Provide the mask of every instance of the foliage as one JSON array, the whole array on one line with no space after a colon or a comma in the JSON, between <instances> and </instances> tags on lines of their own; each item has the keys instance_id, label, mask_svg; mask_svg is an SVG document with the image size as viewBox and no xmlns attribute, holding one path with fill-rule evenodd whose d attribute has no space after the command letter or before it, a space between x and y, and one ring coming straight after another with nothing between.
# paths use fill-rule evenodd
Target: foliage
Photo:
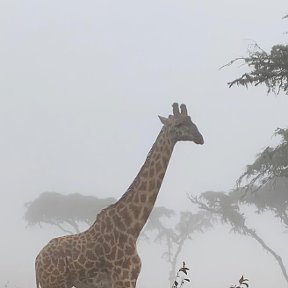
<instances>
[{"instance_id":1,"label":"foliage","mask_svg":"<svg viewBox=\"0 0 288 288\"><path fill-rule=\"evenodd\" d=\"M172 288L179 288L183 286L186 282L190 282L190 280L191 279L187 278L189 268L187 267L186 266L184 261L182 265L182 266L178 271L176 275L175 279L173 283Z\"/></svg>"},{"instance_id":2,"label":"foliage","mask_svg":"<svg viewBox=\"0 0 288 288\"><path fill-rule=\"evenodd\" d=\"M288 95L288 45L279 44L272 46L270 53L267 52L262 49L257 44L253 44L248 51L248 57L240 57L235 59L231 61L227 64L222 67L229 66L233 64L238 61L243 61L245 65L249 67L251 71L243 74L242 76L228 83L229 87L231 87L235 85L248 87L248 85L252 85L256 86L262 84L266 85L268 93L272 92L278 95L281 91ZM288 18L288 15L286 15L282 18L284 19Z\"/></svg>"},{"instance_id":3,"label":"foliage","mask_svg":"<svg viewBox=\"0 0 288 288\"><path fill-rule=\"evenodd\" d=\"M268 89L268 93L273 92L277 94L281 91L288 95L288 45L283 45L279 44L273 46L270 53L267 53L256 44L254 44L252 49L248 49L248 56L237 58L231 61L225 66L229 66L238 61L243 61L252 70L249 72L244 74L240 77L228 83L229 87L236 85L241 86L256 85L264 84ZM257 155L256 159L252 165L248 165L245 172L238 179L239 186L243 180L247 180L248 184L246 188L256 187L258 189L263 185L279 177L288 177L288 129L283 129L277 128L274 134L275 135L280 137L280 144L275 147L268 146L264 151ZM282 18L288 18L287 14Z\"/></svg>"},{"instance_id":4,"label":"foliage","mask_svg":"<svg viewBox=\"0 0 288 288\"><path fill-rule=\"evenodd\" d=\"M259 213L268 210L273 211L276 217L280 218L288 228L288 201L287 184L286 180L288 177L288 129L277 128L274 135L280 137L280 143L275 147L266 147L261 153L257 155L256 159L253 164L247 166L245 171L239 178L237 182L238 187L243 187L245 191L241 199L243 203L254 204L257 208ZM288 95L288 45L283 45L279 44L272 47L270 54L264 51L256 43L252 49L248 49L248 57L237 58L233 60L225 66L229 66L239 60L244 62L252 71L244 74L239 78L229 83L229 87L234 85L243 86L264 84L268 89L268 93L273 92L277 94L281 91ZM237 189L234 194L240 193L241 189ZM283 19L288 18L286 14ZM281 185L278 184L281 180Z\"/></svg>"},{"instance_id":5,"label":"foliage","mask_svg":"<svg viewBox=\"0 0 288 288\"><path fill-rule=\"evenodd\" d=\"M230 192L230 196L235 198L236 201L238 199L242 204L254 205L256 208L256 212L260 214L266 211L270 211L284 224L285 228L288 228L288 177L282 177L280 178L275 178L260 187L253 187L249 190L241 188Z\"/></svg>"},{"instance_id":6,"label":"foliage","mask_svg":"<svg viewBox=\"0 0 288 288\"><path fill-rule=\"evenodd\" d=\"M106 198L102 199L94 196L85 196L78 193L65 195L55 192L43 192L35 200L25 204L27 209L24 218L30 227L39 223L40 227L42 223L54 225L56 226L66 233L79 233L79 223L82 222L90 226L95 220L97 215L102 209L116 201L114 198ZM67 223L70 228L67 228Z\"/></svg>"},{"instance_id":7,"label":"foliage","mask_svg":"<svg viewBox=\"0 0 288 288\"><path fill-rule=\"evenodd\" d=\"M288 176L288 129L282 129L278 128L274 134L281 137L279 146L273 147L267 147L262 153L258 154L256 159L252 165L248 165L245 172L238 179L238 188L227 195L219 194L207 193L197 198L191 198L192 202L197 204L201 208L218 214L222 221L238 227L236 231L241 232L255 239L266 250L275 258L281 268L283 275L288 284L288 276L281 258L257 235L255 230L248 228L245 223L245 217L240 211L238 205L243 203L256 206L259 214L269 209L288 226L288 215L287 217L288 203L287 182ZM224 66L230 66L236 62L240 61L251 70L245 73L240 77L228 83L229 87L236 86L244 86L248 88L249 85L256 86L264 84L267 88L267 93L273 92L278 95L281 91L288 95L288 45L277 44L272 47L270 53L266 52L255 43L248 51L248 56L234 59ZM248 287L248 284L239 281L240 286L231 286L231 288L238 288L243 287L243 284ZM226 208L225 203L231 205L230 210ZM241 187L245 179L246 183ZM227 218L227 211L230 216ZM288 18L287 14L283 18ZM242 275L241 280L245 280Z\"/></svg>"},{"instance_id":8,"label":"foliage","mask_svg":"<svg viewBox=\"0 0 288 288\"><path fill-rule=\"evenodd\" d=\"M245 235L248 233L245 229L245 218L244 214L240 212L239 206L235 200L231 197L223 192L206 191L202 193L197 197L190 197L191 202L197 205L200 209L208 211L213 214L217 215L219 220L223 223L231 225L232 231L241 234Z\"/></svg>"},{"instance_id":9,"label":"foliage","mask_svg":"<svg viewBox=\"0 0 288 288\"><path fill-rule=\"evenodd\" d=\"M158 222L158 225L154 226L150 226L149 223L146 227L145 232L156 230L157 232L155 240L166 244L167 249L164 253L163 256L171 266L169 278L170 282L173 283L173 279L176 271L176 267L178 258L187 240L191 240L191 234L198 232L202 233L207 229L211 228L213 219L212 220L211 214L201 211L194 214L188 211L180 212L180 216L178 222L171 228L166 227L163 222Z\"/></svg>"},{"instance_id":10,"label":"foliage","mask_svg":"<svg viewBox=\"0 0 288 288\"><path fill-rule=\"evenodd\" d=\"M250 280L244 278L243 274L238 282L239 282L239 285L235 285L230 287L231 288L245 288L243 287L247 288L249 287L249 286L247 282Z\"/></svg>"},{"instance_id":11,"label":"foliage","mask_svg":"<svg viewBox=\"0 0 288 288\"><path fill-rule=\"evenodd\" d=\"M169 209L161 206L159 207L154 207L154 208L151 213L146 224L144 234L142 233L141 235L145 237L146 237L146 232L155 230L159 233L164 230L166 229L164 224L163 222L163 218L169 219L170 218L173 216L175 216L175 211L174 211L171 209Z\"/></svg>"},{"instance_id":12,"label":"foliage","mask_svg":"<svg viewBox=\"0 0 288 288\"><path fill-rule=\"evenodd\" d=\"M188 271L191 270L187 267L186 266L185 262L183 261L182 267L178 270L174 281L172 287L173 288L179 288L183 287L185 283L190 282L190 280L188 277ZM245 276L242 275L238 282L240 283L236 285L231 285L230 288L248 288L249 286L247 282L250 281L247 279L243 277Z\"/></svg>"},{"instance_id":13,"label":"foliage","mask_svg":"<svg viewBox=\"0 0 288 288\"><path fill-rule=\"evenodd\" d=\"M264 151L257 155L257 157L253 164L247 166L246 171L239 177L238 182L239 186L244 179L249 181L248 187L253 187L256 183L260 187L270 181L277 178L282 177L288 177L288 129L282 129L278 128L273 135L280 136L280 143L276 147L272 147L268 146Z\"/></svg>"},{"instance_id":14,"label":"foliage","mask_svg":"<svg viewBox=\"0 0 288 288\"><path fill-rule=\"evenodd\" d=\"M258 242L266 251L272 255L277 262L287 283L288 283L288 275L287 273L281 257L272 249L268 246L265 242L257 233L255 229L249 228L246 224L246 219L244 213L240 211L239 202L239 198L235 197L235 194L226 194L223 192L216 192L210 191L202 193L197 197L189 196L192 203L197 205L201 209L217 215L222 223L230 224L233 232L248 236L252 238Z\"/></svg>"},{"instance_id":15,"label":"foliage","mask_svg":"<svg viewBox=\"0 0 288 288\"><path fill-rule=\"evenodd\" d=\"M253 44L253 49L248 49L248 57L243 57L237 58L233 60L225 66L229 66L238 61L243 61L247 66L251 68L251 72L245 73L240 77L228 83L229 87L231 87L235 85L248 87L248 85L252 85L257 86L260 84L265 84L268 90L268 93L273 92L279 94L281 90L288 94L288 45L274 45L269 53L260 48L257 44Z\"/></svg>"}]
</instances>

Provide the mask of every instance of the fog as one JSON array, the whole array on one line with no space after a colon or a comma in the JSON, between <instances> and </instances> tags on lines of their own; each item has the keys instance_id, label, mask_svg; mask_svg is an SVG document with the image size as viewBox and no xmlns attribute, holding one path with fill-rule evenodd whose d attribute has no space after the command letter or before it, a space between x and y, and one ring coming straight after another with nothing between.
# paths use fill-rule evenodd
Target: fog
<instances>
[{"instance_id":1,"label":"fog","mask_svg":"<svg viewBox=\"0 0 288 288\"><path fill-rule=\"evenodd\" d=\"M253 0L236 1L172 1L168 0L142 1L36 1L2 0L0 4L0 33L1 37L0 70L1 79L0 92L0 189L1 193L0 212L1 241L0 250L0 288L9 282L8 287L35 287L34 260L42 247L52 238L64 234L60 230L48 225L28 227L24 221L25 203L32 201L44 191L55 191L63 194L78 193L100 197L121 197L137 174L162 126L157 116L171 115L173 102L185 103L189 113L203 135L206 143L202 146L189 143L178 143L173 153L156 205L179 211L195 209L188 200L187 194L197 195L207 190L228 191L234 188L236 180L244 171L246 165L253 162L257 153L278 140L271 137L276 128L288 126L288 98L284 95L267 95L265 87L250 88L234 87L229 89L227 83L243 73L247 69L239 64L219 70L224 65L234 58L247 55L247 47L255 42L268 52L274 44L287 43L287 20L281 19L286 13L287 2L283 0L267 1ZM190 270L191 287L227 287L236 283L243 273L249 280L252 287L287 287L277 263L253 239L228 232L231 227L218 225L208 232L196 234L185 246L179 258L179 265L185 260ZM168 287L169 264L162 257L163 245L139 241L139 252L142 259L142 271L136 287ZM254 214L250 219L260 235L282 256L284 264L288 268L288 237L280 223L268 214L258 216Z\"/></svg>"}]
</instances>

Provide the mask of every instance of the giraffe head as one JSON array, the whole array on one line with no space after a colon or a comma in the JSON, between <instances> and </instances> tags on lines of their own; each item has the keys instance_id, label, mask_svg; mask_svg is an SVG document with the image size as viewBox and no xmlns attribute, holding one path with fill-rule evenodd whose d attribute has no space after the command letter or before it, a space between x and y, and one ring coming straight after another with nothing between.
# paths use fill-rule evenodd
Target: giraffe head
<instances>
[{"instance_id":1,"label":"giraffe head","mask_svg":"<svg viewBox=\"0 0 288 288\"><path fill-rule=\"evenodd\" d=\"M177 102L172 105L173 109L173 115L171 115L167 118L159 116L160 120L164 125L168 132L170 139L175 143L178 141L192 141L198 144L204 144L203 136L202 136L197 127L192 121L187 111L185 104L180 104L180 110Z\"/></svg>"}]
</instances>

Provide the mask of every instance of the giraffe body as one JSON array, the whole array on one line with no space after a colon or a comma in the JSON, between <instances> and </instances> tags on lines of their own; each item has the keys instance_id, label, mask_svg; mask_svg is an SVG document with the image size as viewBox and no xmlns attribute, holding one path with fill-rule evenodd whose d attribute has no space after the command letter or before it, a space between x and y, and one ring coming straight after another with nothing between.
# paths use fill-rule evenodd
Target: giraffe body
<instances>
[{"instance_id":1,"label":"giraffe body","mask_svg":"<svg viewBox=\"0 0 288 288\"><path fill-rule=\"evenodd\" d=\"M40 252L36 258L35 264L37 288L135 288L137 279L141 268L141 261L137 253L136 242L138 237L150 214L156 200L159 191L175 144L179 141L192 141L199 145L204 143L202 136L188 114L185 105L181 104L181 113L177 104L173 103L173 114L166 118L158 116L164 125L149 153L144 164L128 189L116 203L104 209L98 214L95 222L89 229L81 233L52 239Z\"/></svg>"}]
</instances>

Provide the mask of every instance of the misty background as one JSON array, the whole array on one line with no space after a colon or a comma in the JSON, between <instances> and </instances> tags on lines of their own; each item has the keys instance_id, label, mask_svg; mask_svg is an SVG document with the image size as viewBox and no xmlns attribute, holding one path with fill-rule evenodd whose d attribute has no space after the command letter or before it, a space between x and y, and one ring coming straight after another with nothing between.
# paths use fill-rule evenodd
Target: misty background
<instances>
[{"instance_id":1,"label":"misty background","mask_svg":"<svg viewBox=\"0 0 288 288\"><path fill-rule=\"evenodd\" d=\"M235 188L235 182L248 164L253 162L257 153L267 146L277 142L277 138L270 138L277 127L287 128L288 118L287 108L288 98L284 95L266 95L266 87L228 89L227 83L242 73L245 69L239 65L219 70L225 64L236 57L245 56L248 46L256 42L267 51L275 44L287 42L288 21L281 18L287 13L287 1L281 0L270 1L250 0L236 1L168 1L31 1L1 0L0 5L0 73L1 77L0 94L0 191L1 195L0 208L0 288L9 281L9 287L35 287L34 260L39 251L51 238L63 235L60 230L48 225L28 227L23 218L26 203L38 197L41 192L50 191L119 198L126 190L138 172L162 126L157 115L168 116L172 111L172 102L186 103L189 113L203 135L206 143L202 146L180 142L175 148L156 204L178 211L195 209L187 199L187 194L196 195L207 190L228 191ZM191 287L228 287L244 274L250 281L252 287L284 287L286 284L275 261L254 240L228 232L231 228L220 225L206 233L196 235L188 242L179 259L190 268ZM142 259L142 269L137 287L162 287L168 287L168 268L159 245L142 241L139 245L139 252ZM280 223L268 215L252 215L249 221L266 240L283 258L284 264L288 266L287 235Z\"/></svg>"}]
</instances>

